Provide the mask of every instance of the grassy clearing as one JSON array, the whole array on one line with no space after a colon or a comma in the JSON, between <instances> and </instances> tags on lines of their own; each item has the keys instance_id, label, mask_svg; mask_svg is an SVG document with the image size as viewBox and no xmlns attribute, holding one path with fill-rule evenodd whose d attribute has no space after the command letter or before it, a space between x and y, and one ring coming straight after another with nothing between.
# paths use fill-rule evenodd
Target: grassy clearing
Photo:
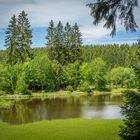
<instances>
[{"instance_id":1,"label":"grassy clearing","mask_svg":"<svg viewBox=\"0 0 140 140\"><path fill-rule=\"evenodd\" d=\"M45 121L34 123L20 125L12 126L4 123L0 123L0 139L3 140L119 140L118 135L119 126L122 122L122 120L116 120L98 119L94 119L90 120L86 119L71 119L69 120L63 120L49 121Z\"/></svg>"}]
</instances>

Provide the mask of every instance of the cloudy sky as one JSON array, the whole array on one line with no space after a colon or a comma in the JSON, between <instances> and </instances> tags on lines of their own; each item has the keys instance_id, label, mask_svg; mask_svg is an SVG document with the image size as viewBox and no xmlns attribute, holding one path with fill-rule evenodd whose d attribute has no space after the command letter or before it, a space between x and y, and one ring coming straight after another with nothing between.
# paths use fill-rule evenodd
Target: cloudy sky
<instances>
[{"instance_id":1,"label":"cloudy sky","mask_svg":"<svg viewBox=\"0 0 140 140\"><path fill-rule=\"evenodd\" d=\"M83 36L83 40L84 44L109 44L116 43L120 44L123 43L127 43L131 44L137 40L140 35L140 29L136 30L138 31L134 33L125 32L124 28L118 22L118 27L117 36L113 38L109 36L111 30L107 30L101 26L104 24L102 23L98 26L93 26L92 24L93 20L91 16L90 15L90 9L84 5L88 3L94 1L92 0L0 0L0 49L4 49L4 42L5 30L8 25L10 19L13 14L19 15L17 14L24 10L28 13L28 17L32 26L33 30L33 43L32 47L43 47L46 42L44 38L47 33L46 30L49 24L49 22L52 18L56 23L60 20L65 24L68 20L72 25L76 22L78 23ZM139 14L140 12L140 8L137 8L135 12L137 24L140 28L140 18Z\"/></svg>"}]
</instances>

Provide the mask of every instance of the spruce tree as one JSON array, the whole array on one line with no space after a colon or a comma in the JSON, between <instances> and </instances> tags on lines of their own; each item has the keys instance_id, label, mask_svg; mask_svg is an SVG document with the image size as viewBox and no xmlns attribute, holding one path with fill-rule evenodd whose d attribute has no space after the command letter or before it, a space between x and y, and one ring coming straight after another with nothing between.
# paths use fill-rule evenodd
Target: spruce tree
<instances>
[{"instance_id":1,"label":"spruce tree","mask_svg":"<svg viewBox=\"0 0 140 140\"><path fill-rule=\"evenodd\" d=\"M134 11L138 5L138 0L96 0L96 2L93 2L86 5L89 6L91 10L91 16L92 16L94 20L93 23L94 25L98 25L101 21L103 21L105 22L104 27L108 29L112 29L111 34L112 36L116 34L116 28L117 20L120 19L122 24L125 28L127 32L128 31L134 32L138 28L137 24L135 20Z\"/></svg>"},{"instance_id":2,"label":"spruce tree","mask_svg":"<svg viewBox=\"0 0 140 140\"><path fill-rule=\"evenodd\" d=\"M120 140L139 140L140 138L140 94L134 91L126 91L123 95L124 98L121 112L122 112L123 116L124 116L123 125L122 124L119 132Z\"/></svg>"},{"instance_id":3,"label":"spruce tree","mask_svg":"<svg viewBox=\"0 0 140 140\"><path fill-rule=\"evenodd\" d=\"M17 39L16 41L17 37L17 20L15 15L13 15L9 23L8 27L6 31L5 45L7 48L8 55L7 58L8 56L7 63L9 63L11 65L15 65L13 64L17 63L18 56L17 49Z\"/></svg>"},{"instance_id":4,"label":"spruce tree","mask_svg":"<svg viewBox=\"0 0 140 140\"><path fill-rule=\"evenodd\" d=\"M76 22L75 25L72 27L71 32L71 46L69 50L69 62L73 63L73 62L77 61L81 61L82 59L81 55L82 51L81 49L82 43L82 35L80 31L79 27Z\"/></svg>"},{"instance_id":5,"label":"spruce tree","mask_svg":"<svg viewBox=\"0 0 140 140\"><path fill-rule=\"evenodd\" d=\"M65 27L64 30L64 42L65 46L70 47L71 45L71 29L72 29L70 24L68 23L70 22L67 22Z\"/></svg>"},{"instance_id":6,"label":"spruce tree","mask_svg":"<svg viewBox=\"0 0 140 140\"><path fill-rule=\"evenodd\" d=\"M62 21L59 21L56 28L55 41L55 47L56 59L60 64L64 64L64 62L65 56L63 52L64 50L64 35L63 26L61 22Z\"/></svg>"},{"instance_id":7,"label":"spruce tree","mask_svg":"<svg viewBox=\"0 0 140 140\"><path fill-rule=\"evenodd\" d=\"M56 45L59 45L55 47L58 47L64 45L64 31L63 31L63 25L62 25L62 22L60 21L58 23L57 27L56 27L56 34L55 35L56 35L56 42L55 43L56 43ZM57 42L57 43L56 42Z\"/></svg>"},{"instance_id":8,"label":"spruce tree","mask_svg":"<svg viewBox=\"0 0 140 140\"><path fill-rule=\"evenodd\" d=\"M71 36L72 46L82 46L82 35L80 31L79 27L76 22L75 24L72 28L72 32Z\"/></svg>"},{"instance_id":9,"label":"spruce tree","mask_svg":"<svg viewBox=\"0 0 140 140\"><path fill-rule=\"evenodd\" d=\"M27 17L27 13L26 15L25 11L23 11L19 14L18 19L18 36L17 41L18 45L19 61L21 62L25 62L27 58L30 58L31 56L30 51L30 47L32 43L31 37L32 39L32 33L31 26Z\"/></svg>"},{"instance_id":10,"label":"spruce tree","mask_svg":"<svg viewBox=\"0 0 140 140\"><path fill-rule=\"evenodd\" d=\"M47 30L47 37L46 35L47 44L45 44L49 47L54 47L55 33L55 29L53 20L51 20L49 24L49 26Z\"/></svg>"}]
</instances>

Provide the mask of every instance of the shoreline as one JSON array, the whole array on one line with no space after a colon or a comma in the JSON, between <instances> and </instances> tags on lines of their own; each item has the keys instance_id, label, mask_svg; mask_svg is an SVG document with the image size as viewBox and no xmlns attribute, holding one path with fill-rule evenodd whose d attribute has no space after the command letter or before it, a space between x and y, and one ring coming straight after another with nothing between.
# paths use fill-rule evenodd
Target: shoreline
<instances>
[{"instance_id":1,"label":"shoreline","mask_svg":"<svg viewBox=\"0 0 140 140\"><path fill-rule=\"evenodd\" d=\"M56 98L61 98L76 97L81 97L85 96L83 97L90 96L99 96L103 95L101 96L105 95L108 96L106 95L115 96L122 96L124 89L121 91L119 90L118 92L110 91L111 92L107 91L95 91L90 93L78 91L74 91L72 92L68 91L64 91L48 92L37 92L33 93L30 95L17 94L11 95L7 95L9 94L2 95L0 96L0 100L5 99L3 100L8 100L13 99L11 100L22 99L29 99L33 98L31 99L38 98L51 98L49 99Z\"/></svg>"}]
</instances>

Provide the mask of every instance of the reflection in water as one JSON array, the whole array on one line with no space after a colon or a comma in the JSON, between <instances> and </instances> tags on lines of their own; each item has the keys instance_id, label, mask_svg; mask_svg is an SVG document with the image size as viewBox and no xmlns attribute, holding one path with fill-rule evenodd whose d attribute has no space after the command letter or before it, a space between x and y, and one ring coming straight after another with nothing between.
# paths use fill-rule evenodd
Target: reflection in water
<instances>
[{"instance_id":1,"label":"reflection in water","mask_svg":"<svg viewBox=\"0 0 140 140\"><path fill-rule=\"evenodd\" d=\"M92 97L84 97L76 98L78 97L64 98L48 99L40 100L42 99L25 100L17 101L15 105L12 109L8 110L1 109L0 112L0 121L7 122L11 124L18 124L32 122L43 120L66 119L64 118L121 118L120 107L121 102L120 98L110 98L110 96L94 96Z\"/></svg>"}]
</instances>

